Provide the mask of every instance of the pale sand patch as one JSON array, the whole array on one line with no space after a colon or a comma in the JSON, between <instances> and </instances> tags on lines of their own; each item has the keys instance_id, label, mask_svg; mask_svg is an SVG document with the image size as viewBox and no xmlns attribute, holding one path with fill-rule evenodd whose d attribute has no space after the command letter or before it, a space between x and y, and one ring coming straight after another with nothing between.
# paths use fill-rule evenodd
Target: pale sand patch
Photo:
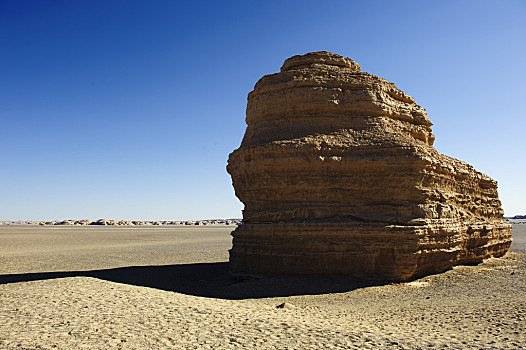
<instances>
[{"instance_id":1,"label":"pale sand patch","mask_svg":"<svg viewBox=\"0 0 526 350\"><path fill-rule=\"evenodd\" d=\"M425 281L412 281L407 283L407 286L416 287L421 287L428 286L429 284L429 282Z\"/></svg>"},{"instance_id":2,"label":"pale sand patch","mask_svg":"<svg viewBox=\"0 0 526 350\"><path fill-rule=\"evenodd\" d=\"M83 232L97 238L81 237L79 232L64 231L65 241L74 239L73 246L91 241L86 250L63 251L69 245L61 239L60 232L53 232L53 254L46 254L45 241L40 241L27 251L14 241L34 242L39 231L33 231L32 240L22 233L16 238L2 227L0 231L0 267L4 275L18 273L16 278L29 280L37 276L35 281L0 284L0 348L123 349L181 348L186 349L219 348L300 349L339 348L406 348L509 349L526 347L526 255L512 252L499 259L490 259L477 266L461 266L442 274L430 276L411 282L372 286L347 284L324 279L310 280L274 278L236 283L220 277L206 290L206 282L189 275L191 282L188 286L164 285L191 295L88 277L72 277L51 279L47 273L55 271L82 271L136 265L152 260L154 264L187 264L191 262L225 261L222 244L229 244L228 232L201 231L201 238L198 233L166 231L143 235L137 230L130 236L109 230L100 235L95 231ZM245 295L292 295L254 299L229 300L196 296L200 293L235 298ZM514 225L514 233L517 237L513 250L522 251L526 225ZM186 265L191 273L201 273L211 268L223 272L221 263L197 266ZM297 291L315 292L325 289L339 290L347 288L347 292L306 295ZM127 270L116 270L117 277L100 270L99 275L114 281ZM4 241L9 241L15 252L4 249ZM175 279L186 276L175 266ZM206 246L207 254L203 259L201 245ZM120 260L112 257L111 252L121 256ZM73 258L80 254L81 265ZM285 302L291 306L275 308ZM105 248L110 240L113 249ZM45 272L34 277L30 273ZM34 251L40 243L41 250Z\"/></svg>"}]
</instances>

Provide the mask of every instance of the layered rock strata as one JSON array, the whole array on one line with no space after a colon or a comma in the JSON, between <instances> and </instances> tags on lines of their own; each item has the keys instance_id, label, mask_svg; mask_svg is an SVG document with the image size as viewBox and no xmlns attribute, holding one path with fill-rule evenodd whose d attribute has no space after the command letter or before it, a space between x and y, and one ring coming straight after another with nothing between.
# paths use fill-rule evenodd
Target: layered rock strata
<instances>
[{"instance_id":1,"label":"layered rock strata","mask_svg":"<svg viewBox=\"0 0 526 350\"><path fill-rule=\"evenodd\" d=\"M229 155L227 170L231 176L236 195L244 203L243 222L233 233L233 246L230 252L230 268L233 275L238 277L274 274L340 274L369 279L407 280L428 274L445 271L455 265L477 263L488 257L504 255L511 243L511 225L502 219L503 213L497 192L497 183L468 164L438 153L433 146L432 124L423 108L415 103L414 99L386 80L361 71L360 66L348 58L326 52L315 52L286 59L279 73L267 75L260 79L248 97L246 117L247 128L240 147Z\"/></svg>"}]
</instances>

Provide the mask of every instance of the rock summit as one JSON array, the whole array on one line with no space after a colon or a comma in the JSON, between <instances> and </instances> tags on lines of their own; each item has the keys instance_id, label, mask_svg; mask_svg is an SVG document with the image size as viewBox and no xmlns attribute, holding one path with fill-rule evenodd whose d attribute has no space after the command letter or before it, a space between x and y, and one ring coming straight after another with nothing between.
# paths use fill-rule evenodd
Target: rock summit
<instances>
[{"instance_id":1,"label":"rock summit","mask_svg":"<svg viewBox=\"0 0 526 350\"><path fill-rule=\"evenodd\" d=\"M249 94L246 115L247 128L240 147L229 155L227 170L231 176L236 195L244 203L243 222L233 233L233 246L230 252L230 268L233 275L239 277L282 274L345 275L366 279L409 280L428 274L442 272L458 264L474 264L486 258L505 254L511 243L511 225L504 221L495 181L464 162L438 153L433 146L432 125L424 108L416 104L414 99L386 80L361 71L360 65L348 58L328 52L313 52L286 59L279 73L263 76Z\"/></svg>"}]
</instances>

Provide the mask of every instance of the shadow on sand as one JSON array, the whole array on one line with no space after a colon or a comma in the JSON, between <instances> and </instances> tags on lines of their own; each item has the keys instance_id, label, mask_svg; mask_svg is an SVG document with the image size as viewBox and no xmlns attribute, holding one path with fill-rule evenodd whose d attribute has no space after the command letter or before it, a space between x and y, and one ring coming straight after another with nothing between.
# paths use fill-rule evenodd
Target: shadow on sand
<instances>
[{"instance_id":1,"label":"shadow on sand","mask_svg":"<svg viewBox=\"0 0 526 350\"><path fill-rule=\"evenodd\" d=\"M362 281L339 277L269 277L239 281L229 276L228 262L220 262L216 263L206 263L159 266L135 266L100 270L55 272L0 275L0 284L81 276L91 277L118 283L148 287L190 295L227 299L240 299L274 297L298 295L310 295L343 292L351 291L355 289L386 284L386 282L376 282Z\"/></svg>"}]
</instances>

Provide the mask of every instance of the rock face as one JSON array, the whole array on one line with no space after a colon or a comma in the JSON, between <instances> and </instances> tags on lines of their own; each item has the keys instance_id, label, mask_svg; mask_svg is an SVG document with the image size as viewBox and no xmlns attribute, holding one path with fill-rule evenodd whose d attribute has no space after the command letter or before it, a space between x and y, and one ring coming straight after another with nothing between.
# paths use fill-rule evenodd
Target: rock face
<instances>
[{"instance_id":1,"label":"rock face","mask_svg":"<svg viewBox=\"0 0 526 350\"><path fill-rule=\"evenodd\" d=\"M370 279L406 280L433 273L445 271L455 265L477 263L488 257L504 255L511 243L511 225L504 221L495 181L463 162L440 154L433 147L434 136L425 109L415 103L414 99L386 80L363 72L355 61L327 52L314 52L286 59L279 73L263 76L249 95L246 116L247 128L240 147L229 155L227 170L232 177L236 195L244 203L243 222L233 233L233 246L230 252L230 270L237 277L273 274L341 274Z\"/></svg>"}]
</instances>

